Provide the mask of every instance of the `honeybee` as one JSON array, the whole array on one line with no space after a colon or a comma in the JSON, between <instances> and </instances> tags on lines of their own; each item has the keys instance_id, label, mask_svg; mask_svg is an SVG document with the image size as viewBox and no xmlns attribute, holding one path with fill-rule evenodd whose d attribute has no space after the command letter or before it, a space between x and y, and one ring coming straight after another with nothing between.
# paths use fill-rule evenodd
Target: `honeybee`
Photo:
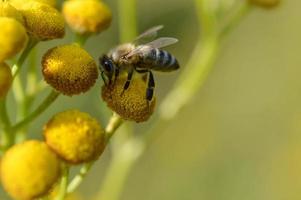
<instances>
[{"instance_id":1,"label":"honeybee","mask_svg":"<svg viewBox=\"0 0 301 200\"><path fill-rule=\"evenodd\" d=\"M101 76L105 84L112 84L118 77L120 72L125 71L127 72L127 80L124 86L124 91L127 90L130 84L134 71L138 73L145 74L147 75L147 84L146 97L147 101L151 101L153 96L155 84L154 78L152 70L156 71L167 72L173 71L179 69L179 64L176 58L168 52L159 48L169 46L179 41L175 38L167 37L162 37L147 43L138 45L136 44L147 38L153 37L157 35L157 32L164 27L160 25L151 28L144 32L135 39L132 43L128 43L122 44L113 49L106 55L104 55L99 59L100 63Z\"/></svg>"}]
</instances>

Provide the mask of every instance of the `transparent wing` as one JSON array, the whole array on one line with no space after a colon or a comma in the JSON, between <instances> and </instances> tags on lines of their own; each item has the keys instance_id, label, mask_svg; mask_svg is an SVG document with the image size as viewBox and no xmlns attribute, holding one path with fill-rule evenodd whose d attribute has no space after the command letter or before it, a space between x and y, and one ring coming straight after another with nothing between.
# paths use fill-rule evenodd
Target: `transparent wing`
<instances>
[{"instance_id":1,"label":"transparent wing","mask_svg":"<svg viewBox=\"0 0 301 200\"><path fill-rule=\"evenodd\" d=\"M162 25L157 25L159 26L155 26L147 30L138 36L134 41L134 43L138 43L142 42L142 41L147 39L156 37L159 30L163 29L164 26Z\"/></svg>"},{"instance_id":2,"label":"transparent wing","mask_svg":"<svg viewBox=\"0 0 301 200\"><path fill-rule=\"evenodd\" d=\"M126 57L130 57L136 54L137 54L141 53L146 46L154 49L155 48L162 48L173 44L179 41L178 40L178 39L170 37L162 37L143 45L138 46L126 55Z\"/></svg>"},{"instance_id":3,"label":"transparent wing","mask_svg":"<svg viewBox=\"0 0 301 200\"><path fill-rule=\"evenodd\" d=\"M160 38L159 38L153 41L146 44L144 45L154 48L162 48L173 44L178 42L178 39L170 37L162 37Z\"/></svg>"}]
</instances>

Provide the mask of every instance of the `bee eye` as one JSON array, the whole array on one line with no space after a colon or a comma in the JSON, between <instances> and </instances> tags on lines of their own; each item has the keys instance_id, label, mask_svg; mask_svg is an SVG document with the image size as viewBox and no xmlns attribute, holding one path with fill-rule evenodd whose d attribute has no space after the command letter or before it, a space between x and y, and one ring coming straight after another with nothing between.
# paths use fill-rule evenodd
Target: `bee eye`
<instances>
[{"instance_id":1,"label":"bee eye","mask_svg":"<svg viewBox=\"0 0 301 200\"><path fill-rule=\"evenodd\" d=\"M111 62L107 61L106 60L103 64L105 71L110 72L114 71L113 70L113 64Z\"/></svg>"}]
</instances>

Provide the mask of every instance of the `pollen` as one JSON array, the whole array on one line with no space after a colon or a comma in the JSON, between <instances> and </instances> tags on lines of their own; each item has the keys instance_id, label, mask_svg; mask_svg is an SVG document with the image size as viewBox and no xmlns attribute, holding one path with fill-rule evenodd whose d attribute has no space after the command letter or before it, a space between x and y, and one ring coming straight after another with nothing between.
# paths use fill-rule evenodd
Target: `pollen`
<instances>
[{"instance_id":1,"label":"pollen","mask_svg":"<svg viewBox=\"0 0 301 200\"><path fill-rule=\"evenodd\" d=\"M2 2L1 0L0 5L0 17L6 17L13 18L20 22L20 23L24 25L24 20L22 14L14 7L9 3L7 2Z\"/></svg>"},{"instance_id":2,"label":"pollen","mask_svg":"<svg viewBox=\"0 0 301 200\"><path fill-rule=\"evenodd\" d=\"M0 34L0 62L1 62L14 56L22 50L27 42L28 38L26 31L22 24L16 20L12 18L6 17L0 17L0 25L1 29Z\"/></svg>"},{"instance_id":3,"label":"pollen","mask_svg":"<svg viewBox=\"0 0 301 200\"><path fill-rule=\"evenodd\" d=\"M109 107L123 118L127 120L130 120L138 122L143 122L149 119L153 112L154 111L156 99L154 97L152 101L148 102L146 98L146 93L147 85L144 80L140 77L134 77L132 80L128 89L124 91L123 89L127 78L125 76L121 76L112 84L108 85L104 85L102 89L102 97Z\"/></svg>"},{"instance_id":4,"label":"pollen","mask_svg":"<svg viewBox=\"0 0 301 200\"><path fill-rule=\"evenodd\" d=\"M22 143L18 144L9 149L4 155L1 164L1 175L2 183L5 189L14 199L21 200L25 200L34 199L43 195L47 193L58 179L60 175L60 163L58 157L50 149L44 142L32 140Z\"/></svg>"},{"instance_id":5,"label":"pollen","mask_svg":"<svg viewBox=\"0 0 301 200\"><path fill-rule=\"evenodd\" d=\"M13 77L12 76L10 67L5 63L0 63L0 98L1 98L5 97L10 88L12 81Z\"/></svg>"},{"instance_id":6,"label":"pollen","mask_svg":"<svg viewBox=\"0 0 301 200\"><path fill-rule=\"evenodd\" d=\"M65 25L63 16L59 12L58 10L47 4L34 1L25 2L17 7L23 15L25 20L25 24L27 31L31 36L36 38L40 40L49 40L63 37L65 33Z\"/></svg>"},{"instance_id":7,"label":"pollen","mask_svg":"<svg viewBox=\"0 0 301 200\"><path fill-rule=\"evenodd\" d=\"M69 0L64 2L63 7L63 14L69 26L76 32L82 34L98 33L108 28L111 23L112 19L112 14L108 6L101 1L97 0Z\"/></svg>"},{"instance_id":8,"label":"pollen","mask_svg":"<svg viewBox=\"0 0 301 200\"><path fill-rule=\"evenodd\" d=\"M97 66L95 62L91 56L83 49L76 44L72 44L70 45L66 45L55 47L47 51L42 60L42 71L45 81L58 91L66 95L70 96L88 91L95 83L95 82L98 77L98 71Z\"/></svg>"},{"instance_id":9,"label":"pollen","mask_svg":"<svg viewBox=\"0 0 301 200\"><path fill-rule=\"evenodd\" d=\"M279 5L280 1L281 0L249 0L250 3L257 6L261 6L260 7L268 9L273 8Z\"/></svg>"},{"instance_id":10,"label":"pollen","mask_svg":"<svg viewBox=\"0 0 301 200\"><path fill-rule=\"evenodd\" d=\"M104 130L101 126L96 119L92 118L89 114L81 112L77 110L69 110L57 114L45 125L44 130L44 135L46 142L50 147L55 152L64 160L69 163L74 164L78 164L95 160L101 155L105 147L105 137Z\"/></svg>"}]
</instances>

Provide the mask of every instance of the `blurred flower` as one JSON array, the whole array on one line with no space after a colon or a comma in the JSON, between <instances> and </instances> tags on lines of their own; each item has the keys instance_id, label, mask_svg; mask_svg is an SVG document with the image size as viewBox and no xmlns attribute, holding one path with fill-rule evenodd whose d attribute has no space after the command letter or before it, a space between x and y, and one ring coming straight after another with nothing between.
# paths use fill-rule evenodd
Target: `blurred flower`
<instances>
[{"instance_id":1,"label":"blurred flower","mask_svg":"<svg viewBox=\"0 0 301 200\"><path fill-rule=\"evenodd\" d=\"M132 80L128 89L124 91L124 85L127 79L125 76L120 76L115 83L108 85L104 85L102 89L102 97L104 101L106 101L109 107L123 118L128 120L132 120L138 122L142 122L148 120L152 114L154 110L156 101L155 98L150 102L147 101L146 96L146 92L147 84L139 77L134 77Z\"/></svg>"},{"instance_id":2,"label":"blurred flower","mask_svg":"<svg viewBox=\"0 0 301 200\"><path fill-rule=\"evenodd\" d=\"M53 7L56 7L57 3L56 0L10 0L11 5L12 4L17 8L23 7L22 6L23 4L30 1L34 1L47 4Z\"/></svg>"},{"instance_id":3,"label":"blurred flower","mask_svg":"<svg viewBox=\"0 0 301 200\"><path fill-rule=\"evenodd\" d=\"M25 21L25 25L29 34L34 37L40 40L49 40L63 37L65 33L65 27L64 20L63 16L59 12L59 11L47 4L42 3L35 1L26 1L22 4L15 7L23 14Z\"/></svg>"},{"instance_id":4,"label":"blurred flower","mask_svg":"<svg viewBox=\"0 0 301 200\"><path fill-rule=\"evenodd\" d=\"M50 149L45 143L38 141L31 140L33 141L27 141L23 143L15 145L4 154L1 165L1 176L3 185L6 191L14 198L20 200L27 200L36 198L41 196L48 192L53 185L58 179L60 174L60 163L57 157Z\"/></svg>"},{"instance_id":5,"label":"blurred flower","mask_svg":"<svg viewBox=\"0 0 301 200\"><path fill-rule=\"evenodd\" d=\"M12 18L4 17L0 17L0 25L1 29L0 34L0 62L4 61L6 59L10 58L14 56L21 51L27 42L28 38L26 31L22 24L16 20Z\"/></svg>"},{"instance_id":6,"label":"blurred flower","mask_svg":"<svg viewBox=\"0 0 301 200\"><path fill-rule=\"evenodd\" d=\"M11 85L13 77L12 76L10 67L5 63L0 63L0 98L3 98L7 93Z\"/></svg>"},{"instance_id":7,"label":"blurred flower","mask_svg":"<svg viewBox=\"0 0 301 200\"><path fill-rule=\"evenodd\" d=\"M9 3L7 2L2 2L1 0L0 5L0 17L6 17L13 18L20 22L20 23L24 25L24 20L22 14L14 7Z\"/></svg>"},{"instance_id":8,"label":"blurred flower","mask_svg":"<svg viewBox=\"0 0 301 200\"><path fill-rule=\"evenodd\" d=\"M83 49L76 44L72 44L70 45L66 45L55 47L47 51L42 60L42 71L46 82L60 92L67 95L73 95L85 92L93 86L95 82L98 77L98 73L97 66L95 62L91 56Z\"/></svg>"},{"instance_id":9,"label":"blurred flower","mask_svg":"<svg viewBox=\"0 0 301 200\"><path fill-rule=\"evenodd\" d=\"M76 164L96 160L100 156L103 151L105 147L105 136L103 128L99 124L96 119L92 118L89 114L81 112L77 110L69 110L57 114L45 125L44 130L44 134L46 142L61 158L70 163Z\"/></svg>"},{"instance_id":10,"label":"blurred flower","mask_svg":"<svg viewBox=\"0 0 301 200\"><path fill-rule=\"evenodd\" d=\"M110 9L102 2L98 0L70 0L64 2L63 9L63 14L69 26L76 32L81 34L98 33L108 28L110 24L112 19L112 15Z\"/></svg>"},{"instance_id":11,"label":"blurred flower","mask_svg":"<svg viewBox=\"0 0 301 200\"><path fill-rule=\"evenodd\" d=\"M249 0L250 3L255 5L258 6L265 8L273 8L277 6L278 4L279 6L280 0Z\"/></svg>"}]
</instances>

